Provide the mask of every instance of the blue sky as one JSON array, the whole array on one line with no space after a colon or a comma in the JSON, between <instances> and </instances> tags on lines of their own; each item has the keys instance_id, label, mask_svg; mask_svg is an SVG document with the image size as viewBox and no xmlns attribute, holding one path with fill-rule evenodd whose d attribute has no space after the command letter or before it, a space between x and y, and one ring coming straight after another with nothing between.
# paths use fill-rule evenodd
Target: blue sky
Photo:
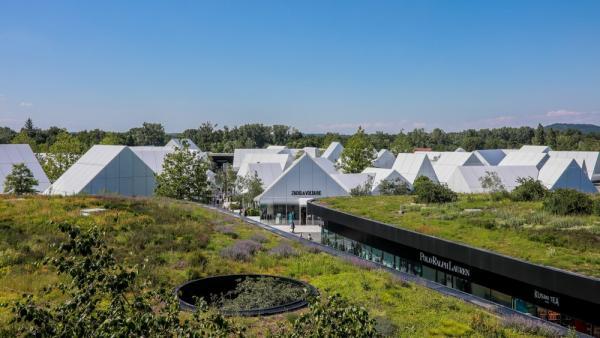
<instances>
[{"instance_id":1,"label":"blue sky","mask_svg":"<svg viewBox=\"0 0 600 338\"><path fill-rule=\"evenodd\" d=\"M60 125L75 130L94 128L125 130L147 121L163 123L168 131L181 131L207 121L230 126L251 122L289 124L307 132L352 132L360 124L371 130L394 132L415 127L452 129L528 125L556 122L600 123L600 1L240 1L0 1L0 124L18 128L29 115L40 126Z\"/></svg>"}]
</instances>

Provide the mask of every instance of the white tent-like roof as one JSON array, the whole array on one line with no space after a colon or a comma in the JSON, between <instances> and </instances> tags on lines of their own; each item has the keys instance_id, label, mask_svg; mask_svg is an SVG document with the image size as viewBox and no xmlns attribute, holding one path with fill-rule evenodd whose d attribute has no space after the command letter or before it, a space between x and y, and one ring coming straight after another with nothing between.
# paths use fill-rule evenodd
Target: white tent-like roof
<instances>
[{"instance_id":1,"label":"white tent-like roof","mask_svg":"<svg viewBox=\"0 0 600 338\"><path fill-rule=\"evenodd\" d=\"M332 162L327 159L322 157L317 157L319 158L313 158L314 162L318 164L322 169L331 174L335 174L340 173Z\"/></svg>"},{"instance_id":2,"label":"white tent-like roof","mask_svg":"<svg viewBox=\"0 0 600 338\"><path fill-rule=\"evenodd\" d=\"M589 178L593 181L600 180L600 152L586 151L549 151L550 158L560 158L573 159L583 168L585 163L586 170Z\"/></svg>"},{"instance_id":3,"label":"white tent-like roof","mask_svg":"<svg viewBox=\"0 0 600 338\"><path fill-rule=\"evenodd\" d=\"M312 157L315 158L319 157L319 152L320 152L319 148L315 147L304 147L302 150L307 154Z\"/></svg>"},{"instance_id":4,"label":"white tent-like roof","mask_svg":"<svg viewBox=\"0 0 600 338\"><path fill-rule=\"evenodd\" d=\"M550 147L541 145L524 145L519 149L519 151L532 152L547 153L552 150L551 149Z\"/></svg>"},{"instance_id":5,"label":"white tent-like roof","mask_svg":"<svg viewBox=\"0 0 600 338\"><path fill-rule=\"evenodd\" d=\"M232 167L235 171L239 170L243 162L245 157L249 155L257 155L280 154L290 154L290 150L286 147L282 148L279 146L269 146L273 148L261 149L234 149L234 157Z\"/></svg>"},{"instance_id":6,"label":"white tent-like roof","mask_svg":"<svg viewBox=\"0 0 600 338\"><path fill-rule=\"evenodd\" d=\"M519 151L507 153L505 157L500 161L499 166L534 166L540 170L549 157L548 153L541 152Z\"/></svg>"},{"instance_id":7,"label":"white tent-like roof","mask_svg":"<svg viewBox=\"0 0 600 338\"><path fill-rule=\"evenodd\" d=\"M327 159L333 163L337 162L340 157L342 152L345 148L338 142L332 142L323 153L321 156L322 157Z\"/></svg>"},{"instance_id":8,"label":"white tent-like roof","mask_svg":"<svg viewBox=\"0 0 600 338\"><path fill-rule=\"evenodd\" d=\"M485 165L492 166L497 166L506 155L505 151L501 149L488 149L484 150L477 150L472 153Z\"/></svg>"},{"instance_id":9,"label":"white tent-like roof","mask_svg":"<svg viewBox=\"0 0 600 338\"><path fill-rule=\"evenodd\" d=\"M337 180L332 177L334 174L328 172L317 163L314 158L305 154L293 162L272 184L266 188L264 192L254 199L262 204L298 204L301 199L310 198L340 196L345 196L349 195L348 191Z\"/></svg>"},{"instance_id":10,"label":"white tent-like roof","mask_svg":"<svg viewBox=\"0 0 600 338\"><path fill-rule=\"evenodd\" d=\"M244 158L240 165L238 172L238 176L245 176L248 172L248 165L255 163L274 163L280 166L281 171L285 170L292 162L293 160L292 156L288 154L262 153L248 153Z\"/></svg>"},{"instance_id":11,"label":"white tent-like roof","mask_svg":"<svg viewBox=\"0 0 600 338\"><path fill-rule=\"evenodd\" d=\"M425 176L429 178L434 182L438 182L438 178L430 161L426 154L420 153L399 153L392 168L399 172L410 184L413 184L416 178L420 176Z\"/></svg>"},{"instance_id":12,"label":"white tent-like roof","mask_svg":"<svg viewBox=\"0 0 600 338\"><path fill-rule=\"evenodd\" d=\"M360 186L364 185L368 182L373 180L375 176L374 174L364 173L348 173L350 174L342 173L334 174L330 176L339 183L345 190L350 195L351 190Z\"/></svg>"},{"instance_id":13,"label":"white tent-like roof","mask_svg":"<svg viewBox=\"0 0 600 338\"><path fill-rule=\"evenodd\" d=\"M14 164L24 163L32 173L34 177L38 182L38 185L33 188L36 190L42 192L51 184L48 178L34 154L31 148L28 144L0 144L0 193L4 193L4 184L7 175L9 175L12 171Z\"/></svg>"},{"instance_id":14,"label":"white tent-like roof","mask_svg":"<svg viewBox=\"0 0 600 338\"><path fill-rule=\"evenodd\" d=\"M376 157L372 162L373 166L377 168L381 168L390 169L392 168L396 158L394 154L390 151L386 149L383 149L378 152Z\"/></svg>"},{"instance_id":15,"label":"white tent-like roof","mask_svg":"<svg viewBox=\"0 0 600 338\"><path fill-rule=\"evenodd\" d=\"M46 190L45 194L60 195L72 195L81 193L94 194L118 194L128 196L149 196L153 194L155 183L154 171L130 149L125 146L103 145L95 145L87 152L56 181Z\"/></svg>"},{"instance_id":16,"label":"white tent-like roof","mask_svg":"<svg viewBox=\"0 0 600 338\"><path fill-rule=\"evenodd\" d=\"M184 147L184 143L185 141L188 145L190 150L194 150L197 151L201 150L198 147L191 139L187 138L183 139L173 138L164 146L167 148L171 148L173 149L177 147L178 148L182 148Z\"/></svg>"},{"instance_id":17,"label":"white tent-like roof","mask_svg":"<svg viewBox=\"0 0 600 338\"><path fill-rule=\"evenodd\" d=\"M238 176L246 177L246 175L257 175L262 182L263 188L267 187L281 175L284 169L277 163L249 163L246 167L247 169L244 176L240 175L238 171Z\"/></svg>"},{"instance_id":18,"label":"white tent-like roof","mask_svg":"<svg viewBox=\"0 0 600 338\"><path fill-rule=\"evenodd\" d=\"M489 173L496 173L507 191L512 191L518 184L517 179L530 177L535 179L538 175L538 169L534 166L460 166L454 171L447 180L448 187L452 190L459 193L480 193L489 192L481 186L480 178L484 177Z\"/></svg>"},{"instance_id":19,"label":"white tent-like roof","mask_svg":"<svg viewBox=\"0 0 600 338\"><path fill-rule=\"evenodd\" d=\"M579 190L579 191L589 193L596 193L598 192L589 178L587 173L584 168L580 167L576 160L567 158L550 157L539 172L538 180L540 180L548 189L567 188Z\"/></svg>"},{"instance_id":20,"label":"white tent-like roof","mask_svg":"<svg viewBox=\"0 0 600 338\"><path fill-rule=\"evenodd\" d=\"M147 165L149 166L154 173L158 174L162 173L163 169L163 163L166 155L175 151L175 148L168 147L140 146L133 147L128 147Z\"/></svg>"},{"instance_id":21,"label":"white tent-like roof","mask_svg":"<svg viewBox=\"0 0 600 338\"><path fill-rule=\"evenodd\" d=\"M483 164L475 154L468 152L444 152L439 157L437 161L433 162L433 167L436 173L439 182L446 183L451 174L460 166L482 166Z\"/></svg>"},{"instance_id":22,"label":"white tent-like roof","mask_svg":"<svg viewBox=\"0 0 600 338\"><path fill-rule=\"evenodd\" d=\"M363 173L374 175L373 181L372 194L377 196L379 193L380 184L384 181L388 180L389 181L397 180L397 179L402 181L406 183L410 187L412 187L411 183L406 180L399 172L394 169L377 168L371 167L363 169Z\"/></svg>"}]
</instances>

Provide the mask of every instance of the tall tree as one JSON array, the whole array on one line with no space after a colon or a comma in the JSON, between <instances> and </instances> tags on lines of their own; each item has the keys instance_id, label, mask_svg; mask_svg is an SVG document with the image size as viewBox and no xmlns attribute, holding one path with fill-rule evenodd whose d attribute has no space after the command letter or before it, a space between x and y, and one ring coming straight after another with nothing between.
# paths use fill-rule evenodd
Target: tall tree
<instances>
[{"instance_id":1,"label":"tall tree","mask_svg":"<svg viewBox=\"0 0 600 338\"><path fill-rule=\"evenodd\" d=\"M163 164L163 172L156 177L157 184L155 191L156 195L179 199L206 203L210 200L212 188L208 181L207 172L209 165L207 161L199 156L197 152L189 150L188 144L182 148L178 148L173 152L166 155Z\"/></svg>"},{"instance_id":2,"label":"tall tree","mask_svg":"<svg viewBox=\"0 0 600 338\"><path fill-rule=\"evenodd\" d=\"M370 163L375 159L376 155L375 150L365 132L363 128L359 127L356 133L348 140L344 149L341 155L341 167L344 172L349 173L359 173L372 164Z\"/></svg>"},{"instance_id":3,"label":"tall tree","mask_svg":"<svg viewBox=\"0 0 600 338\"><path fill-rule=\"evenodd\" d=\"M30 169L23 163L19 163L17 164L13 164L12 171L6 176L4 184L4 193L12 193L17 195L35 193L36 191L34 187L39 183L34 177Z\"/></svg>"},{"instance_id":4,"label":"tall tree","mask_svg":"<svg viewBox=\"0 0 600 338\"><path fill-rule=\"evenodd\" d=\"M45 156L39 158L43 168L49 178L52 182L57 179L80 158L84 150L84 147L78 139L67 132L63 132L56 137L56 141L51 145Z\"/></svg>"},{"instance_id":5,"label":"tall tree","mask_svg":"<svg viewBox=\"0 0 600 338\"><path fill-rule=\"evenodd\" d=\"M133 145L142 146L161 146L165 144L166 134L163 126L159 123L150 123L144 122L141 128L134 128L130 129L129 133L132 139Z\"/></svg>"},{"instance_id":6,"label":"tall tree","mask_svg":"<svg viewBox=\"0 0 600 338\"><path fill-rule=\"evenodd\" d=\"M544 127L540 124L539 123L534 133L533 142L533 144L540 145L546 145L546 140Z\"/></svg>"}]
</instances>

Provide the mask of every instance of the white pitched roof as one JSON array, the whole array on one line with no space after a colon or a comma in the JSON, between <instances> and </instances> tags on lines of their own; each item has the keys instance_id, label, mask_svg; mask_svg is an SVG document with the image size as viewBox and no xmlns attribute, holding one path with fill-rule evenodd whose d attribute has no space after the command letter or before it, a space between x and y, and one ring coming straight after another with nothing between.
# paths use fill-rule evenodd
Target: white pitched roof
<instances>
[{"instance_id":1,"label":"white pitched roof","mask_svg":"<svg viewBox=\"0 0 600 338\"><path fill-rule=\"evenodd\" d=\"M335 167L334 163L333 163L327 159L322 157L317 157L319 158L313 158L314 162L316 163L323 169L327 172L333 174L340 173Z\"/></svg>"},{"instance_id":2,"label":"white pitched roof","mask_svg":"<svg viewBox=\"0 0 600 338\"><path fill-rule=\"evenodd\" d=\"M484 165L490 165L495 166L499 164L501 160L505 157L507 152L501 149L488 149L484 150L477 150L473 152L479 159Z\"/></svg>"},{"instance_id":3,"label":"white pitched roof","mask_svg":"<svg viewBox=\"0 0 600 338\"><path fill-rule=\"evenodd\" d=\"M246 156L252 154L289 154L289 149L285 148L275 147L276 148L258 149L234 149L234 157L232 166L233 170L239 170Z\"/></svg>"},{"instance_id":4,"label":"white pitched roof","mask_svg":"<svg viewBox=\"0 0 600 338\"><path fill-rule=\"evenodd\" d=\"M533 152L548 153L551 149L551 148L547 146L539 145L524 145L518 150L521 151Z\"/></svg>"},{"instance_id":5,"label":"white pitched roof","mask_svg":"<svg viewBox=\"0 0 600 338\"><path fill-rule=\"evenodd\" d=\"M398 179L408 184L409 187L413 186L398 172L394 169L377 168L371 167L363 169L363 173L371 174L374 175L372 191L373 194L378 194L380 185L384 180L394 180Z\"/></svg>"},{"instance_id":6,"label":"white pitched roof","mask_svg":"<svg viewBox=\"0 0 600 338\"><path fill-rule=\"evenodd\" d=\"M173 138L165 145L165 147L170 148L183 148L183 142L187 142L188 145L190 150L195 150L199 151L200 150L198 147L191 139L187 138L183 139Z\"/></svg>"},{"instance_id":7,"label":"white pitched roof","mask_svg":"<svg viewBox=\"0 0 600 338\"><path fill-rule=\"evenodd\" d=\"M541 152L519 151L507 153L505 157L500 161L499 166L535 166L540 170L544 164L549 157L547 153Z\"/></svg>"},{"instance_id":8,"label":"white pitched roof","mask_svg":"<svg viewBox=\"0 0 600 338\"><path fill-rule=\"evenodd\" d=\"M339 142L332 142L323 153L320 157L326 158L332 162L334 163L339 159L344 148Z\"/></svg>"},{"instance_id":9,"label":"white pitched roof","mask_svg":"<svg viewBox=\"0 0 600 338\"><path fill-rule=\"evenodd\" d=\"M455 171L457 167L462 166L482 166L483 164L475 154L468 152L443 152L435 162L433 162L433 167L435 171L437 178L439 182L446 183L451 174Z\"/></svg>"},{"instance_id":10,"label":"white pitched roof","mask_svg":"<svg viewBox=\"0 0 600 338\"><path fill-rule=\"evenodd\" d=\"M49 180L33 152L28 144L0 144L0 193L3 193L6 176L12 172L13 165L23 163L27 166L32 173L34 177L38 182L38 184L35 188L36 190L41 192L48 188L50 184Z\"/></svg>"},{"instance_id":11,"label":"white pitched roof","mask_svg":"<svg viewBox=\"0 0 600 338\"><path fill-rule=\"evenodd\" d=\"M166 155L175 151L175 148L167 147L141 146L129 147L143 162L151 168L154 173L158 174L162 173L163 169L163 163Z\"/></svg>"},{"instance_id":12,"label":"white pitched roof","mask_svg":"<svg viewBox=\"0 0 600 338\"><path fill-rule=\"evenodd\" d=\"M536 179L538 175L538 169L534 166L460 166L451 174L446 183L451 190L461 193L480 193L487 192L481 185L480 178L486 176L488 171L496 173L507 191L512 191L518 184L517 179L530 177Z\"/></svg>"},{"instance_id":13,"label":"white pitched roof","mask_svg":"<svg viewBox=\"0 0 600 338\"><path fill-rule=\"evenodd\" d=\"M248 169L248 165L254 163L274 163L279 165L282 171L286 169L290 165L293 160L291 155L287 154L261 153L248 153L244 158L240 165L238 172L238 176L246 176Z\"/></svg>"},{"instance_id":14,"label":"white pitched roof","mask_svg":"<svg viewBox=\"0 0 600 338\"><path fill-rule=\"evenodd\" d=\"M438 181L437 176L431 163L426 154L420 153L399 153L394 163L393 168L401 174L410 184L414 183L415 179L420 176L425 176L436 182Z\"/></svg>"},{"instance_id":15,"label":"white pitched roof","mask_svg":"<svg viewBox=\"0 0 600 338\"><path fill-rule=\"evenodd\" d=\"M352 173L348 174L344 173L340 173L338 174L334 174L330 176L335 179L349 194L352 189L363 185L369 181L374 179L375 174L363 173Z\"/></svg>"},{"instance_id":16,"label":"white pitched roof","mask_svg":"<svg viewBox=\"0 0 600 338\"><path fill-rule=\"evenodd\" d=\"M272 184L284 171L278 163L251 163L246 166L247 170L246 175L252 175L256 174L262 182L263 188L265 188Z\"/></svg>"},{"instance_id":17,"label":"white pitched roof","mask_svg":"<svg viewBox=\"0 0 600 338\"><path fill-rule=\"evenodd\" d=\"M283 145L268 145L266 149L281 151L282 150L288 149L287 146Z\"/></svg>"},{"instance_id":18,"label":"white pitched roof","mask_svg":"<svg viewBox=\"0 0 600 338\"><path fill-rule=\"evenodd\" d=\"M591 180L600 180L600 152L584 151L550 151L549 153L550 157L573 159L583 168L585 161L585 165L588 176Z\"/></svg>"},{"instance_id":19,"label":"white pitched roof","mask_svg":"<svg viewBox=\"0 0 600 338\"><path fill-rule=\"evenodd\" d=\"M71 195L81 193L97 194L112 193L130 196L147 196L152 195L155 183L154 173L151 168L147 165L126 146L104 145L95 145L87 152L56 181L45 192L46 194L61 195Z\"/></svg>"},{"instance_id":20,"label":"white pitched roof","mask_svg":"<svg viewBox=\"0 0 600 338\"><path fill-rule=\"evenodd\" d=\"M396 158L394 154L388 150L387 149L383 149L378 152L376 157L372 162L373 166L377 168L383 168L390 169L392 168Z\"/></svg>"},{"instance_id":21,"label":"white pitched roof","mask_svg":"<svg viewBox=\"0 0 600 338\"><path fill-rule=\"evenodd\" d=\"M315 147L304 147L302 150L307 154L312 157L315 158L319 157L319 152L320 152L319 148Z\"/></svg>"},{"instance_id":22,"label":"white pitched roof","mask_svg":"<svg viewBox=\"0 0 600 338\"><path fill-rule=\"evenodd\" d=\"M304 154L290 165L271 185L266 188L264 192L254 199L262 203L279 203L296 204L302 199L320 197L346 196L350 193L336 180L331 176L335 175L328 172L317 163L314 158Z\"/></svg>"},{"instance_id":23,"label":"white pitched roof","mask_svg":"<svg viewBox=\"0 0 600 338\"><path fill-rule=\"evenodd\" d=\"M550 157L539 172L538 178L548 189L567 188L575 189L583 192L592 193L598 192L591 181L584 169L580 167L578 163L574 159L564 158Z\"/></svg>"}]
</instances>

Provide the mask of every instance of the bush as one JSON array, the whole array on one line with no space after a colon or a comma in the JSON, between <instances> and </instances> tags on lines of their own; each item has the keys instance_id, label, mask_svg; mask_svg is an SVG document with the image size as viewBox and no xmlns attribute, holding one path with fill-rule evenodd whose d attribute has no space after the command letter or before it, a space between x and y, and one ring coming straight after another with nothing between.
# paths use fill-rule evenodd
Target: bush
<instances>
[{"instance_id":1,"label":"bush","mask_svg":"<svg viewBox=\"0 0 600 338\"><path fill-rule=\"evenodd\" d=\"M557 189L557 190L548 194L543 203L544 210L554 214L563 215L591 214L593 207L593 202L589 195L586 194L573 189Z\"/></svg>"},{"instance_id":2,"label":"bush","mask_svg":"<svg viewBox=\"0 0 600 338\"><path fill-rule=\"evenodd\" d=\"M406 195L411 192L409 184L399 178L392 180L384 180L380 183L379 187L379 191L381 195Z\"/></svg>"},{"instance_id":3,"label":"bush","mask_svg":"<svg viewBox=\"0 0 600 338\"><path fill-rule=\"evenodd\" d=\"M600 199L595 199L593 202L593 214L597 216L600 216Z\"/></svg>"},{"instance_id":4,"label":"bush","mask_svg":"<svg viewBox=\"0 0 600 338\"><path fill-rule=\"evenodd\" d=\"M457 200L458 195L450 189L445 185L433 182L428 178L424 176L419 176L415 181L413 185L414 187L414 192L416 196L416 201L419 203L442 203L453 202Z\"/></svg>"},{"instance_id":5,"label":"bush","mask_svg":"<svg viewBox=\"0 0 600 338\"><path fill-rule=\"evenodd\" d=\"M246 216L260 216L261 214L260 209L250 208L246 210Z\"/></svg>"},{"instance_id":6,"label":"bush","mask_svg":"<svg viewBox=\"0 0 600 338\"><path fill-rule=\"evenodd\" d=\"M548 191L546 187L538 180L530 177L525 178L521 177L517 179L518 184L519 183L511 193L511 198L516 201L536 201L541 200L547 195Z\"/></svg>"},{"instance_id":7,"label":"bush","mask_svg":"<svg viewBox=\"0 0 600 338\"><path fill-rule=\"evenodd\" d=\"M515 315L513 316L509 316L504 318L502 323L504 327L511 328L519 332L522 332L534 335L537 335L545 337L558 337L562 336L561 330L532 318L532 319L519 315Z\"/></svg>"},{"instance_id":8,"label":"bush","mask_svg":"<svg viewBox=\"0 0 600 338\"><path fill-rule=\"evenodd\" d=\"M239 261L249 261L256 253L262 249L262 245L256 241L250 240L239 240L232 245L223 249L220 253L221 257Z\"/></svg>"},{"instance_id":9,"label":"bush","mask_svg":"<svg viewBox=\"0 0 600 338\"><path fill-rule=\"evenodd\" d=\"M298 254L294 248L288 244L286 243L281 243L270 250L269 253L272 255L283 258L289 258L287 257L297 256Z\"/></svg>"}]
</instances>

